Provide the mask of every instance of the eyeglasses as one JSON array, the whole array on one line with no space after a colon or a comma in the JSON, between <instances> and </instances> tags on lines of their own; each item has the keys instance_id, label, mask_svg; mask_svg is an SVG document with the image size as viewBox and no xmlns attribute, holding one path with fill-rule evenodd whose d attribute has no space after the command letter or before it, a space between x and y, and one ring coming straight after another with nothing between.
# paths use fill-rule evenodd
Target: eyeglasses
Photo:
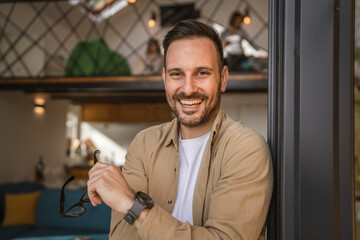
<instances>
[{"instance_id":1,"label":"eyeglasses","mask_svg":"<svg viewBox=\"0 0 360 240\"><path fill-rule=\"evenodd\" d=\"M70 207L68 210L64 211L65 201L65 186L76 178L72 175L64 184L61 191L60 202L60 216L62 217L66 217L73 218L81 216L86 213L86 208L83 203L91 202L87 195L87 191L83 194L79 201ZM101 151L97 150L94 153L94 163L95 165L98 161L98 156L100 152Z\"/></svg>"}]
</instances>

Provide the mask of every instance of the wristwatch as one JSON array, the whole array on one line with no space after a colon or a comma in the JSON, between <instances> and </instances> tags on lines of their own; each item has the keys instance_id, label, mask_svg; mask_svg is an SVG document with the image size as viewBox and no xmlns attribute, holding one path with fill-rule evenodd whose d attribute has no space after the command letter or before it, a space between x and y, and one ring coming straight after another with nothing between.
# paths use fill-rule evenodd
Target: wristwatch
<instances>
[{"instance_id":1,"label":"wristwatch","mask_svg":"<svg viewBox=\"0 0 360 240\"><path fill-rule=\"evenodd\" d=\"M151 209L154 205L154 203L150 196L140 191L135 194L135 202L132 207L128 210L127 214L124 216L124 220L130 224L131 226L139 216L142 211L146 208Z\"/></svg>"}]
</instances>

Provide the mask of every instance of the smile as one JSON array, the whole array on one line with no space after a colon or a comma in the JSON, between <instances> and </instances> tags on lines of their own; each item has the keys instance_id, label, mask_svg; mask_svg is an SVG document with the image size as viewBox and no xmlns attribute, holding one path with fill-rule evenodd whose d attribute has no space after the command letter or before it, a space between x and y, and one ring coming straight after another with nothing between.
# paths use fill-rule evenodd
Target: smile
<instances>
[{"instance_id":1,"label":"smile","mask_svg":"<svg viewBox=\"0 0 360 240\"><path fill-rule=\"evenodd\" d=\"M178 101L182 104L182 105L186 107L190 107L194 108L200 105L203 101L203 99L182 99Z\"/></svg>"}]
</instances>

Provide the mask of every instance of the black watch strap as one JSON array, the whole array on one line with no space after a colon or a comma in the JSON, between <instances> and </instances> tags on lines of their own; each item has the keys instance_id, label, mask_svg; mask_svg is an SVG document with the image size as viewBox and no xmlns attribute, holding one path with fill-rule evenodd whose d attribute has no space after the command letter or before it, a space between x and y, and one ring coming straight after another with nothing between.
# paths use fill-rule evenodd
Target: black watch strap
<instances>
[{"instance_id":1,"label":"black watch strap","mask_svg":"<svg viewBox=\"0 0 360 240\"><path fill-rule=\"evenodd\" d=\"M137 199L135 199L135 203L133 205L128 211L126 215L124 216L124 220L130 224L131 226L139 216L141 212L142 212L145 207L146 209L146 205L145 205Z\"/></svg>"}]
</instances>

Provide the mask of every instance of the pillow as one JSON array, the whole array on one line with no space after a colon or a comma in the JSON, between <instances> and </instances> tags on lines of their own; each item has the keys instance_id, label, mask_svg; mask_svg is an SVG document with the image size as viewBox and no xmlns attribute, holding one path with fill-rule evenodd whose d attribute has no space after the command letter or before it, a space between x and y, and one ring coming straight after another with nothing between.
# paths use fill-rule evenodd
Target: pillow
<instances>
[{"instance_id":1,"label":"pillow","mask_svg":"<svg viewBox=\"0 0 360 240\"><path fill-rule=\"evenodd\" d=\"M13 194L18 193L27 193L34 192L40 190L41 190L45 187L41 184L32 182L28 182L24 182L12 183L8 183L0 184L0 223L2 223L4 218L5 206L5 196L8 192Z\"/></svg>"},{"instance_id":2,"label":"pillow","mask_svg":"<svg viewBox=\"0 0 360 240\"><path fill-rule=\"evenodd\" d=\"M2 226L27 225L34 225L35 223L36 209L40 192L41 191L36 191L36 192L20 194L5 194L5 216L3 221Z\"/></svg>"}]
</instances>

